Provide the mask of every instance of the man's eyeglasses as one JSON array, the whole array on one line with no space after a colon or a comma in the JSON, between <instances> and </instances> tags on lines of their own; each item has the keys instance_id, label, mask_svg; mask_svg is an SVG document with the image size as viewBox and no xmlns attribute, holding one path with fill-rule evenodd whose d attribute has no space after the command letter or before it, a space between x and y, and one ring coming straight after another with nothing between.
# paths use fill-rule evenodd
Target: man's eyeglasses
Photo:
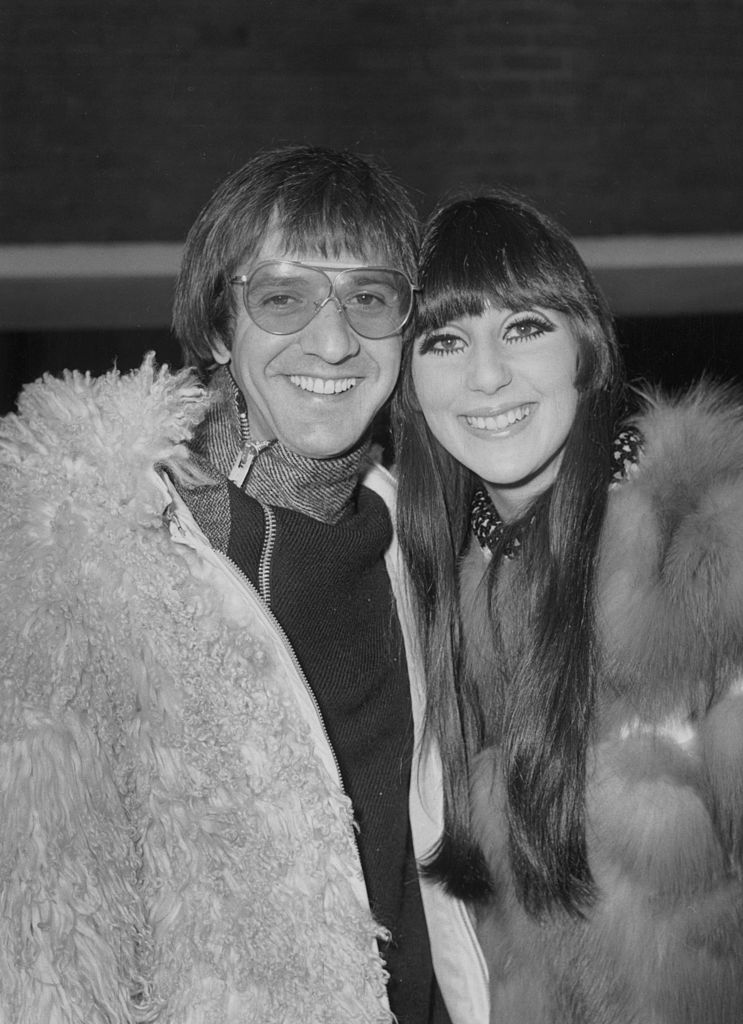
<instances>
[{"instance_id":1,"label":"man's eyeglasses","mask_svg":"<svg viewBox=\"0 0 743 1024\"><path fill-rule=\"evenodd\" d=\"M251 319L261 328L271 334L286 335L304 329L331 298L353 329L364 338L377 340L397 334L410 316L413 304L414 286L403 272L385 267L359 267L340 270L333 280L322 268L294 261L269 260L258 264L250 274L230 278L230 284L242 286L244 305Z\"/></svg>"}]
</instances>

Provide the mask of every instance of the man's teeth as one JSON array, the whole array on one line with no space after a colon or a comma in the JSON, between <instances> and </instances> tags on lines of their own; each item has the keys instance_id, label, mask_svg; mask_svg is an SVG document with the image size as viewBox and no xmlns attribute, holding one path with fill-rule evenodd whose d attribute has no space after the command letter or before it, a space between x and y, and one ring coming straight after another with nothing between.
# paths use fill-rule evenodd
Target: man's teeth
<instances>
[{"instance_id":1,"label":"man's teeth","mask_svg":"<svg viewBox=\"0 0 743 1024\"><path fill-rule=\"evenodd\" d=\"M511 425L523 419L531 413L531 406L525 405L494 416L469 416L465 417L467 423L475 428L496 431L504 430Z\"/></svg>"},{"instance_id":2,"label":"man's teeth","mask_svg":"<svg viewBox=\"0 0 743 1024\"><path fill-rule=\"evenodd\" d=\"M354 387L357 383L357 378L327 379L305 376L290 375L290 382L303 390L326 395L342 393Z\"/></svg>"}]
</instances>

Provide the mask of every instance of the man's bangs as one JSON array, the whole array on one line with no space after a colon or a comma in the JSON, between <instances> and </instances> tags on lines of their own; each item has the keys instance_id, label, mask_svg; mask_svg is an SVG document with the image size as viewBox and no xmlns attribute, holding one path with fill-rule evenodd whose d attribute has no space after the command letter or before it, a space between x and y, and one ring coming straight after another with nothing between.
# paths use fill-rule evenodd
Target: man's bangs
<instances>
[{"instance_id":1,"label":"man's bangs","mask_svg":"<svg viewBox=\"0 0 743 1024\"><path fill-rule=\"evenodd\" d=\"M407 269L408 260L404 259L401 246L395 245L390 233L377 223L369 221L367 211L345 211L341 208L327 209L327 204L323 204L323 209L303 209L278 215L278 227L285 242L287 252L314 254L325 260L339 260L346 255L363 262L374 263L382 262Z\"/></svg>"}]
</instances>

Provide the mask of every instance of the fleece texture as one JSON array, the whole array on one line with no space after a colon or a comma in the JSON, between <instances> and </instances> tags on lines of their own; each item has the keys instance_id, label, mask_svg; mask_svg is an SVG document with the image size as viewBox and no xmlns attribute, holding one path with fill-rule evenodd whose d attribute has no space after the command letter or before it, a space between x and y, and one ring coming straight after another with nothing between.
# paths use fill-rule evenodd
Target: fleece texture
<instances>
[{"instance_id":1,"label":"fleece texture","mask_svg":"<svg viewBox=\"0 0 743 1024\"><path fill-rule=\"evenodd\" d=\"M601 646L600 687L595 741L590 754L587 799L587 835L590 866L599 890L596 904L581 921L556 913L540 923L529 918L518 905L510 872L497 746L479 754L473 780L473 821L496 879L497 896L479 920L479 934L490 968L493 1023L502 1024L737 1024L743 1019L743 417L739 395L704 384L679 398L649 397L636 424L643 437L643 454L625 482L612 488L600 546L596 588L596 614ZM488 656L487 624L476 599L483 566L479 551L471 551L463 568L463 588L468 597L470 642Z\"/></svg>"},{"instance_id":2,"label":"fleece texture","mask_svg":"<svg viewBox=\"0 0 743 1024\"><path fill-rule=\"evenodd\" d=\"M167 474L182 484L199 482L186 445L209 405L205 392L188 373L157 371L150 359L139 372L124 376L46 378L24 390L18 411L0 424L0 512L4 533L0 559L0 1023L5 1024L300 1024L357 1024L389 1020L375 926L365 898L354 842L350 803L320 758L307 722L298 711L298 677L277 630L253 593L197 541L175 543L177 516L168 515Z\"/></svg>"}]
</instances>

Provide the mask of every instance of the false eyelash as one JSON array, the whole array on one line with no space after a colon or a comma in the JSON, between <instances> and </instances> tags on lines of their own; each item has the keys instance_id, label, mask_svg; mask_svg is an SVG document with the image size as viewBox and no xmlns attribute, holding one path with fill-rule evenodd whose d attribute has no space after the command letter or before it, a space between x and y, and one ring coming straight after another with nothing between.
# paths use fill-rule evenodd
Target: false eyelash
<instances>
[{"instance_id":1,"label":"false eyelash","mask_svg":"<svg viewBox=\"0 0 743 1024\"><path fill-rule=\"evenodd\" d=\"M433 333L426 337L420 342L419 355L432 354L442 356L449 354L449 352L455 350L436 350L435 345L443 339L452 339L456 341L461 341L458 335L448 333L444 331L439 331Z\"/></svg>"},{"instance_id":2,"label":"false eyelash","mask_svg":"<svg viewBox=\"0 0 743 1024\"><path fill-rule=\"evenodd\" d=\"M555 326L548 319L540 314L532 312L524 312L516 316L511 322L506 333L512 328L524 324L533 324L539 329L532 334L520 337L518 340L527 340L538 337L553 330Z\"/></svg>"}]
</instances>

